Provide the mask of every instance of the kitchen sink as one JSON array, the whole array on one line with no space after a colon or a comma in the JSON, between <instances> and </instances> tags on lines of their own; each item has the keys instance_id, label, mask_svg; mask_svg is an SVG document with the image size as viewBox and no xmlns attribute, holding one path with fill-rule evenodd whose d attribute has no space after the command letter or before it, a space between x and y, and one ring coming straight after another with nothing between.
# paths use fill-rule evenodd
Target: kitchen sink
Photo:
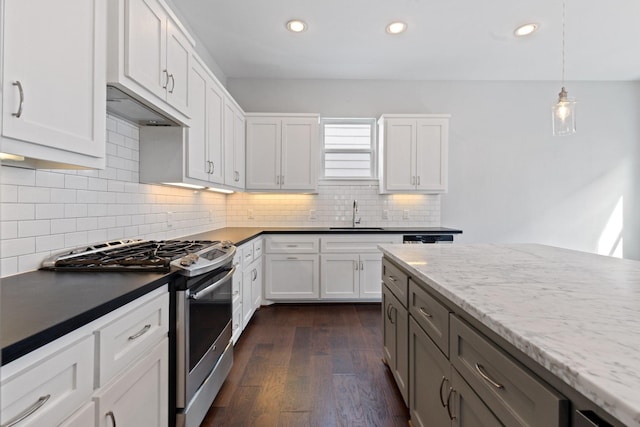
<instances>
[{"instance_id":1,"label":"kitchen sink","mask_svg":"<svg viewBox=\"0 0 640 427\"><path fill-rule=\"evenodd\" d=\"M377 231L384 230L383 228L379 227L329 227L329 230L334 231Z\"/></svg>"}]
</instances>

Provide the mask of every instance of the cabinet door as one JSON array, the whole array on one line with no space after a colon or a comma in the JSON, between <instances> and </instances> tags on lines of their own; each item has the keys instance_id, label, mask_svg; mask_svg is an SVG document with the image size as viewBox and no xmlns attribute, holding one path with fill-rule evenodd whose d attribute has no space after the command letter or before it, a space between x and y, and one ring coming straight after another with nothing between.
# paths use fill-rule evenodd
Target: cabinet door
<instances>
[{"instance_id":1,"label":"cabinet door","mask_svg":"<svg viewBox=\"0 0 640 427\"><path fill-rule=\"evenodd\" d=\"M424 118L417 121L416 149L416 162L417 190L424 191L445 192L447 188L447 168L448 134L448 119L428 119Z\"/></svg>"},{"instance_id":2,"label":"cabinet door","mask_svg":"<svg viewBox=\"0 0 640 427\"><path fill-rule=\"evenodd\" d=\"M180 111L188 115L188 83L190 67L191 50L189 41L171 19L167 19L167 38L166 67L168 75L167 94L167 102Z\"/></svg>"},{"instance_id":3,"label":"cabinet door","mask_svg":"<svg viewBox=\"0 0 640 427\"><path fill-rule=\"evenodd\" d=\"M286 299L316 299L319 297L318 260L318 255L303 254L287 255L278 255L266 255L265 274L265 298L277 300Z\"/></svg>"},{"instance_id":4,"label":"cabinet door","mask_svg":"<svg viewBox=\"0 0 640 427\"><path fill-rule=\"evenodd\" d=\"M126 427L155 426L164 427L168 426L168 339L165 338L145 356L125 372L99 391L94 397L97 406L98 422L99 427Z\"/></svg>"},{"instance_id":5,"label":"cabinet door","mask_svg":"<svg viewBox=\"0 0 640 427\"><path fill-rule=\"evenodd\" d=\"M360 261L357 254L321 254L321 271L320 275L321 279L320 294L321 298L334 299L354 299L359 297L360 267ZM380 268L376 275L380 281L379 274Z\"/></svg>"},{"instance_id":6,"label":"cabinet door","mask_svg":"<svg viewBox=\"0 0 640 427\"><path fill-rule=\"evenodd\" d=\"M386 119L384 127L384 156L382 161L384 161L384 177L386 190L391 191L415 190L416 177L415 160L416 119Z\"/></svg>"},{"instance_id":7,"label":"cabinet door","mask_svg":"<svg viewBox=\"0 0 640 427\"><path fill-rule=\"evenodd\" d=\"M454 418L451 423L452 427L502 427L504 426L465 381L455 369L452 369L452 386L454 390L451 395L449 402L451 413Z\"/></svg>"},{"instance_id":8,"label":"cabinet door","mask_svg":"<svg viewBox=\"0 0 640 427\"><path fill-rule=\"evenodd\" d=\"M2 140L2 151L19 155L65 163L72 163L70 152L90 156L87 162L96 162L98 158L104 158L105 148L106 96L106 2L99 0L68 0L62 8L58 2L42 1L7 0L3 2L3 52L2 71L3 79L2 92L2 135L13 139ZM21 105L20 90L24 101Z\"/></svg>"},{"instance_id":9,"label":"cabinet door","mask_svg":"<svg viewBox=\"0 0 640 427\"><path fill-rule=\"evenodd\" d=\"M246 133L245 128L245 119L244 114L240 111L236 111L234 123L234 155L233 162L235 173L235 187L243 190L245 187L245 175L246 171L245 166L245 137Z\"/></svg>"},{"instance_id":10,"label":"cabinet door","mask_svg":"<svg viewBox=\"0 0 640 427\"><path fill-rule=\"evenodd\" d=\"M189 101L191 121L191 125L188 129L187 156L187 175L192 178L208 181L209 177L208 171L209 166L207 154L206 127L207 123L206 119L207 109L206 95L207 91L207 82L209 78L203 66L198 62L194 60L191 65L189 92Z\"/></svg>"},{"instance_id":11,"label":"cabinet door","mask_svg":"<svg viewBox=\"0 0 640 427\"><path fill-rule=\"evenodd\" d=\"M360 254L360 274L359 278L360 282L359 287L359 297L365 299L374 299L379 300L381 297L381 287L382 289L380 273L382 269L382 253L368 253L366 254Z\"/></svg>"},{"instance_id":12,"label":"cabinet door","mask_svg":"<svg viewBox=\"0 0 640 427\"><path fill-rule=\"evenodd\" d=\"M207 83L207 92L206 96L207 114L206 112L207 124L206 129L208 153L207 157L211 164L209 179L211 182L223 184L224 180L223 153L223 118L224 98L222 90L219 86L213 79L209 79Z\"/></svg>"},{"instance_id":13,"label":"cabinet door","mask_svg":"<svg viewBox=\"0 0 640 427\"><path fill-rule=\"evenodd\" d=\"M408 407L409 386L408 381L408 344L408 316L407 311L400 303L386 286L383 286L383 349L386 360L405 403Z\"/></svg>"},{"instance_id":14,"label":"cabinet door","mask_svg":"<svg viewBox=\"0 0 640 427\"><path fill-rule=\"evenodd\" d=\"M280 176L281 124L279 119L273 118L249 117L247 120L246 150L246 188L249 190L280 189Z\"/></svg>"},{"instance_id":15,"label":"cabinet door","mask_svg":"<svg viewBox=\"0 0 640 427\"><path fill-rule=\"evenodd\" d=\"M68 418L57 427L92 427L96 425L95 403L92 401L84 405Z\"/></svg>"},{"instance_id":16,"label":"cabinet door","mask_svg":"<svg viewBox=\"0 0 640 427\"><path fill-rule=\"evenodd\" d=\"M251 288L252 290L252 303L254 310L260 308L262 301L262 294L263 280L262 261L255 261L254 264L254 271L255 269L254 278Z\"/></svg>"},{"instance_id":17,"label":"cabinet door","mask_svg":"<svg viewBox=\"0 0 640 427\"><path fill-rule=\"evenodd\" d=\"M293 190L315 190L317 187L317 167L319 159L318 152L318 122L317 118L284 118L282 121L282 150L280 183L282 189Z\"/></svg>"},{"instance_id":18,"label":"cabinet door","mask_svg":"<svg viewBox=\"0 0 640 427\"><path fill-rule=\"evenodd\" d=\"M242 329L246 328L255 310L253 306L252 293L252 287L255 273L254 272L253 264L251 264L243 270L242 290Z\"/></svg>"},{"instance_id":19,"label":"cabinet door","mask_svg":"<svg viewBox=\"0 0 640 427\"><path fill-rule=\"evenodd\" d=\"M163 100L166 100L166 90L169 79L166 69L167 16L164 10L157 0L125 0L125 53L124 74Z\"/></svg>"},{"instance_id":20,"label":"cabinet door","mask_svg":"<svg viewBox=\"0 0 640 427\"><path fill-rule=\"evenodd\" d=\"M410 317L409 332L409 375L410 395L409 407L412 421L415 427L448 426L450 421L446 406L446 400L448 391L451 386L450 373L450 365L447 359L429 337L414 320Z\"/></svg>"}]
</instances>

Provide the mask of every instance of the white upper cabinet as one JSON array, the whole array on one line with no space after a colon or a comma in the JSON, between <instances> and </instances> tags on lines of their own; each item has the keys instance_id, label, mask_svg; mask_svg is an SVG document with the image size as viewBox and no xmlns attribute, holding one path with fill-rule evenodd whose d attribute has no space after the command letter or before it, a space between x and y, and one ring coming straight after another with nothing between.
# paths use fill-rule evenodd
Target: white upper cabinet
<instances>
[{"instance_id":1,"label":"white upper cabinet","mask_svg":"<svg viewBox=\"0 0 640 427\"><path fill-rule=\"evenodd\" d=\"M114 84L127 92L135 94L139 99L185 124L190 115L189 90L190 61L194 42L181 27L171 11L161 0L111 0L109 4L109 32L107 81Z\"/></svg>"},{"instance_id":2,"label":"white upper cabinet","mask_svg":"<svg viewBox=\"0 0 640 427\"><path fill-rule=\"evenodd\" d=\"M310 114L290 115L269 115L251 114L247 116L246 167L246 186L248 190L281 190L297 192L302 191L317 191L317 168L319 159L318 132L318 126L319 116Z\"/></svg>"},{"instance_id":3,"label":"white upper cabinet","mask_svg":"<svg viewBox=\"0 0 640 427\"><path fill-rule=\"evenodd\" d=\"M381 139L380 143L382 155L380 166L380 189L382 193L442 193L447 192L448 134L449 115L383 115L379 121Z\"/></svg>"},{"instance_id":4,"label":"white upper cabinet","mask_svg":"<svg viewBox=\"0 0 640 427\"><path fill-rule=\"evenodd\" d=\"M192 106L192 117L191 126L187 131L187 150L188 154L187 167L187 175L192 178L222 184L223 180L223 165L222 118L224 102L224 97L222 89L213 79L202 64L194 58L191 68L189 95Z\"/></svg>"},{"instance_id":5,"label":"white upper cabinet","mask_svg":"<svg viewBox=\"0 0 640 427\"><path fill-rule=\"evenodd\" d=\"M106 0L67 0L63 8L58 2L39 0L5 0L2 4L2 132L0 151L27 158L24 164L28 166L54 168L58 167L71 168L78 167L105 168L106 80Z\"/></svg>"},{"instance_id":6,"label":"white upper cabinet","mask_svg":"<svg viewBox=\"0 0 640 427\"><path fill-rule=\"evenodd\" d=\"M245 188L245 117L243 112L230 97L225 97L224 120L224 140L225 172L224 183L228 186L241 190Z\"/></svg>"}]
</instances>

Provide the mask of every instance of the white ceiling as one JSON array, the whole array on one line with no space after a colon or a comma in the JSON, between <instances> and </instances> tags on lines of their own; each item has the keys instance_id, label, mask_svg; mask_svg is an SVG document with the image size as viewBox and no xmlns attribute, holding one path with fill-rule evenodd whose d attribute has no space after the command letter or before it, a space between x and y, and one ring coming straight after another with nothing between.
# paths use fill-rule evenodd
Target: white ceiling
<instances>
[{"instance_id":1,"label":"white ceiling","mask_svg":"<svg viewBox=\"0 0 640 427\"><path fill-rule=\"evenodd\" d=\"M174 4L228 78L343 79L446 80L561 80L562 0L206 0L172 0ZM566 18L566 80L640 80L640 0L568 0ZM516 39L512 34L516 26L533 21L540 25L538 32L529 37ZM385 26L393 20L402 20L408 23L408 32L395 36L386 35ZM286 20L299 18L307 22L308 30L298 35L285 30Z\"/></svg>"}]
</instances>

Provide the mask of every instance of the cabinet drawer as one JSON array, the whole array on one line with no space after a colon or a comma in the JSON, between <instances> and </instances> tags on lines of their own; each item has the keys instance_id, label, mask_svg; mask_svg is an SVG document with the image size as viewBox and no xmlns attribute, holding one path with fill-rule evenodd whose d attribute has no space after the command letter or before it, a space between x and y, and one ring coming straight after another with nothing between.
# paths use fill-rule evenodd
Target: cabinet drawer
<instances>
[{"instance_id":1,"label":"cabinet drawer","mask_svg":"<svg viewBox=\"0 0 640 427\"><path fill-rule=\"evenodd\" d=\"M263 251L263 241L260 237L259 239L253 241L253 260L257 260L258 258L259 260L262 255Z\"/></svg>"},{"instance_id":2,"label":"cabinet drawer","mask_svg":"<svg viewBox=\"0 0 640 427\"><path fill-rule=\"evenodd\" d=\"M379 253L378 244L385 244L402 243L402 237L398 235L388 235L382 234L365 236L349 234L337 236L333 235L321 238L321 252L332 253Z\"/></svg>"},{"instance_id":3,"label":"cabinet drawer","mask_svg":"<svg viewBox=\"0 0 640 427\"><path fill-rule=\"evenodd\" d=\"M253 247L254 246L250 243L247 244L242 246L242 263L243 269L248 267L254 259Z\"/></svg>"},{"instance_id":4,"label":"cabinet drawer","mask_svg":"<svg viewBox=\"0 0 640 427\"><path fill-rule=\"evenodd\" d=\"M169 293L163 293L157 297L135 308L96 331L97 344L99 360L98 387L103 386L116 374L126 368L136 359L167 335L168 325Z\"/></svg>"},{"instance_id":5,"label":"cabinet drawer","mask_svg":"<svg viewBox=\"0 0 640 427\"><path fill-rule=\"evenodd\" d=\"M31 409L40 407L19 423L19 427L51 425L56 425L69 416L84 402L88 400L93 390L94 346L94 337L89 335L51 355L46 356L28 365L11 376L1 381L1 412L0 422L4 425L26 413Z\"/></svg>"},{"instance_id":6,"label":"cabinet drawer","mask_svg":"<svg viewBox=\"0 0 640 427\"><path fill-rule=\"evenodd\" d=\"M408 307L412 316L447 357L449 356L449 310L436 300L416 283L409 278L409 300Z\"/></svg>"},{"instance_id":7,"label":"cabinet drawer","mask_svg":"<svg viewBox=\"0 0 640 427\"><path fill-rule=\"evenodd\" d=\"M453 315L450 320L451 340L451 354L450 359L453 365L462 376L505 425L515 426L546 427L566 425L568 417L568 401L556 391L535 377L491 342Z\"/></svg>"},{"instance_id":8,"label":"cabinet drawer","mask_svg":"<svg viewBox=\"0 0 640 427\"><path fill-rule=\"evenodd\" d=\"M274 235L266 237L266 245L265 252L271 254L306 253L318 253L319 243L319 237L309 237L294 235Z\"/></svg>"},{"instance_id":9,"label":"cabinet drawer","mask_svg":"<svg viewBox=\"0 0 640 427\"><path fill-rule=\"evenodd\" d=\"M384 257L382 263L382 278L384 282L405 308L407 307L408 297L408 276L397 267Z\"/></svg>"}]
</instances>

